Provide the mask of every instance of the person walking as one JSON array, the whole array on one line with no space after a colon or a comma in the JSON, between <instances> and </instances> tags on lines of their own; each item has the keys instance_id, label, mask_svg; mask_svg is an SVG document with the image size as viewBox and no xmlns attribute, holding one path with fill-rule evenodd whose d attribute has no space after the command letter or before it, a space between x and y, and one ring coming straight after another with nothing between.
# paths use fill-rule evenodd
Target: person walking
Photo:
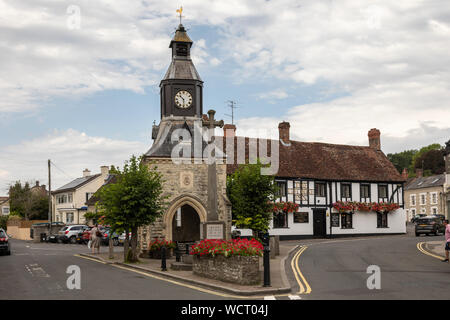
<instances>
[{"instance_id":1,"label":"person walking","mask_svg":"<svg viewBox=\"0 0 450 320\"><path fill-rule=\"evenodd\" d=\"M100 251L100 247L101 233L98 227L98 224L94 224L96 225L91 229L90 234L91 246L92 254L95 254L95 249L97 249L97 252L99 255Z\"/></svg>"},{"instance_id":2,"label":"person walking","mask_svg":"<svg viewBox=\"0 0 450 320\"><path fill-rule=\"evenodd\" d=\"M444 220L445 232L445 238L446 242L445 249L445 256L446 258L441 262L449 262L450 241L450 229L449 220Z\"/></svg>"}]
</instances>

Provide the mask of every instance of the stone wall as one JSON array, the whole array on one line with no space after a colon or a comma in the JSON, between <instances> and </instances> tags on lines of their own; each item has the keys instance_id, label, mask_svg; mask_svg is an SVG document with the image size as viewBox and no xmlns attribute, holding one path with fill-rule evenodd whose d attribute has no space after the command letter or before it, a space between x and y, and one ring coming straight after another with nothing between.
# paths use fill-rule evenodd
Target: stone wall
<instances>
[{"instance_id":1,"label":"stone wall","mask_svg":"<svg viewBox=\"0 0 450 320\"><path fill-rule=\"evenodd\" d=\"M242 285L252 285L261 283L261 274L259 271L259 256L239 256L225 257L220 255L215 257L194 256L193 263L193 273L203 277L215 279L226 282L234 283Z\"/></svg>"}]
</instances>

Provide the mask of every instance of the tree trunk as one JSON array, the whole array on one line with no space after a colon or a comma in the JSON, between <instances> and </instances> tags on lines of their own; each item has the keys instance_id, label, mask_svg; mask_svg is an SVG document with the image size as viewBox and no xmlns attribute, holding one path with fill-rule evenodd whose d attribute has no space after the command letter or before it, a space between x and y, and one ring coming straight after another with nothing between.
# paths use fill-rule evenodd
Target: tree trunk
<instances>
[{"instance_id":1,"label":"tree trunk","mask_svg":"<svg viewBox=\"0 0 450 320\"><path fill-rule=\"evenodd\" d=\"M138 228L136 227L132 227L131 230L132 233L131 238L131 248L132 252L131 257L131 261L129 262L136 262L138 261L137 242L137 234Z\"/></svg>"},{"instance_id":2,"label":"tree trunk","mask_svg":"<svg viewBox=\"0 0 450 320\"><path fill-rule=\"evenodd\" d=\"M127 228L125 228L125 234L124 251L124 262L127 262L127 257L129 249L129 243L130 239L129 238L129 229Z\"/></svg>"},{"instance_id":3,"label":"tree trunk","mask_svg":"<svg viewBox=\"0 0 450 320\"><path fill-rule=\"evenodd\" d=\"M114 259L113 241L112 236L112 232L110 232L109 241L109 259Z\"/></svg>"}]
</instances>

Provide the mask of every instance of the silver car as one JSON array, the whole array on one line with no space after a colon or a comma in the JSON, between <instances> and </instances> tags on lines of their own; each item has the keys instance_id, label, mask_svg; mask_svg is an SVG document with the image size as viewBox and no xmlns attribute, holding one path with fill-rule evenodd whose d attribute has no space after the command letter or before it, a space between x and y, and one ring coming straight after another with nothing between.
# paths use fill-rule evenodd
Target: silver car
<instances>
[{"instance_id":1,"label":"silver car","mask_svg":"<svg viewBox=\"0 0 450 320\"><path fill-rule=\"evenodd\" d=\"M78 234L88 228L86 225L70 225L64 227L59 231L58 232L57 241L65 243L69 242L72 244L76 244L77 242L77 238Z\"/></svg>"}]
</instances>

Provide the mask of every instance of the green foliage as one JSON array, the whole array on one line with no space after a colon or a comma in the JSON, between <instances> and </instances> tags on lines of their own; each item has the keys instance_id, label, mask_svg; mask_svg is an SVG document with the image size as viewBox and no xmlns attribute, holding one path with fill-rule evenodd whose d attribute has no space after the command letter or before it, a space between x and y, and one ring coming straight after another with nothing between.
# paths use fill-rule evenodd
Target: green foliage
<instances>
[{"instance_id":1,"label":"green foliage","mask_svg":"<svg viewBox=\"0 0 450 320\"><path fill-rule=\"evenodd\" d=\"M164 208L164 197L162 197L162 175L156 171L156 167L150 168L139 159L132 155L130 160L125 162L122 172L118 168L114 168L114 173L116 176L116 182L104 186L97 191L96 195L100 200L97 204L98 213L103 216L102 221L111 227L112 231L121 232L131 230L134 241L137 236L137 228L146 225L153 223L158 217L162 215ZM133 246L133 252L134 258L129 261L137 260L136 246Z\"/></svg>"},{"instance_id":2,"label":"green foliage","mask_svg":"<svg viewBox=\"0 0 450 320\"><path fill-rule=\"evenodd\" d=\"M10 186L9 191L9 195L10 209L13 214L21 217L26 219L30 219L43 220L48 218L48 197L41 192L32 192L28 182L23 185L20 181L16 181L15 184Z\"/></svg>"},{"instance_id":3,"label":"green foliage","mask_svg":"<svg viewBox=\"0 0 450 320\"><path fill-rule=\"evenodd\" d=\"M227 178L227 194L232 204L232 212L234 225L239 228L247 228L252 230L255 236L260 231L267 232L272 215L272 205L269 203L274 200L274 196L277 190L273 176L265 175L260 174L263 166L258 159L257 164L253 164L241 165L232 175Z\"/></svg>"},{"instance_id":4,"label":"green foliage","mask_svg":"<svg viewBox=\"0 0 450 320\"><path fill-rule=\"evenodd\" d=\"M7 222L9 218L9 216L5 215L0 215L0 228L6 230L7 228Z\"/></svg>"},{"instance_id":5,"label":"green foliage","mask_svg":"<svg viewBox=\"0 0 450 320\"><path fill-rule=\"evenodd\" d=\"M416 169L424 169L423 175L427 176L439 174L445 171L445 166L443 158L444 152L444 148L439 144L435 143L421 148L420 150L408 150L401 152L386 155L400 173L402 173L404 168L408 169L409 177L416 177ZM450 144L450 139L448 143Z\"/></svg>"},{"instance_id":6,"label":"green foliage","mask_svg":"<svg viewBox=\"0 0 450 320\"><path fill-rule=\"evenodd\" d=\"M388 158L393 164L396 168L400 174L402 173L404 168L411 170L412 166L413 158L418 151L416 150L408 150L401 152L392 154L392 153L387 155Z\"/></svg>"}]
</instances>

